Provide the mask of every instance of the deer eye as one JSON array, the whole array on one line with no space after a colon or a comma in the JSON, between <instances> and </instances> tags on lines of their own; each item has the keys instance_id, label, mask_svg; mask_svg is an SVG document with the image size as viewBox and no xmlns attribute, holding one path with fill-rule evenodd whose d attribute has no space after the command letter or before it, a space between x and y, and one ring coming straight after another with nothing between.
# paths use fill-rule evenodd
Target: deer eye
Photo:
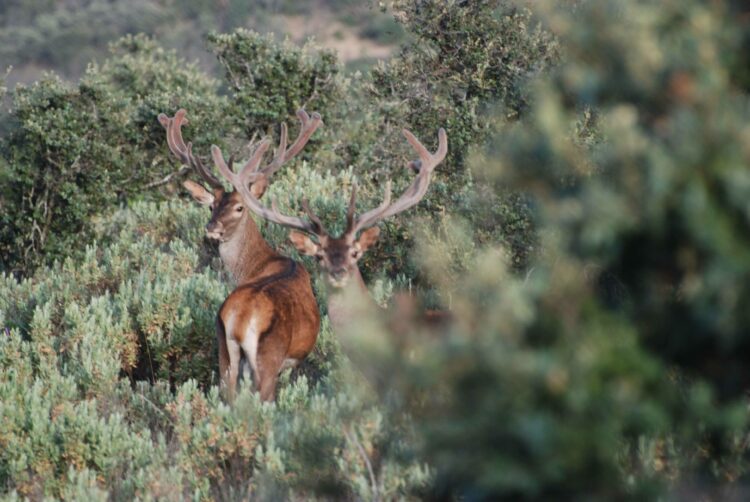
<instances>
[{"instance_id":1,"label":"deer eye","mask_svg":"<svg viewBox=\"0 0 750 502\"><path fill-rule=\"evenodd\" d=\"M235 212L242 212L243 210L243 206L239 205L240 206L237 206L235 210L237 211Z\"/></svg>"}]
</instances>

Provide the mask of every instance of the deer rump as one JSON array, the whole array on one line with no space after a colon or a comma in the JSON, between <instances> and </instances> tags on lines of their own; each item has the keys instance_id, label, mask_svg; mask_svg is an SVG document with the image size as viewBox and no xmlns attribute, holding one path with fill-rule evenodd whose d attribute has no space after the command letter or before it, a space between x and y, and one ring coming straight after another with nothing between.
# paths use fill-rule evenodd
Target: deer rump
<instances>
[{"instance_id":1,"label":"deer rump","mask_svg":"<svg viewBox=\"0 0 750 502\"><path fill-rule=\"evenodd\" d=\"M281 271L252 282L238 286L226 299L218 311L217 320L217 335L219 351L219 369L221 378L233 389L239 375L239 363L243 356L250 366L254 383L264 401L272 399L280 372L289 367L294 367L311 352L316 342L320 320L317 305L304 300L313 295L309 275L305 269L289 258L280 257L275 260L285 267Z\"/></svg>"}]
</instances>

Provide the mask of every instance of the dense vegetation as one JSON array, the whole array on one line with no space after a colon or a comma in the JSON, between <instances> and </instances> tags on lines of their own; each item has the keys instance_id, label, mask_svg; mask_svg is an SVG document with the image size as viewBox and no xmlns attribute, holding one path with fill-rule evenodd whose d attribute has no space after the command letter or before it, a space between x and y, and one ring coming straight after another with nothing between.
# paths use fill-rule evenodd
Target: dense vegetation
<instances>
[{"instance_id":1,"label":"dense vegetation","mask_svg":"<svg viewBox=\"0 0 750 502\"><path fill-rule=\"evenodd\" d=\"M2 118L0 147L0 484L5 498L142 499L540 499L742 498L750 476L747 405L750 310L750 111L748 76L750 28L737 8L698 0L650 2L539 2L533 12L505 0L389 2L388 11L410 36L397 55L364 74L347 74L333 53L222 24L205 40L221 71L216 78L145 35L127 36L112 44L108 58L90 66L75 85L50 74L32 85L6 91L13 104ZM277 174L267 194L293 213L304 194L335 232L343 223L345 197L355 177L361 184L361 209L378 203L386 176L401 190L409 182L408 149L399 131L406 125L433 149L438 126L447 128L451 152L419 207L383 225L383 238L361 263L372 293L385 310L365 311L360 323L333 335L324 316L318 347L301 368L283 377L276 403L264 404L246 386L232 407L218 393L213 325L217 308L231 288L211 244L202 237L208 213L181 195L177 163L169 157L156 113L188 108L190 123L185 132L202 156L213 141L242 159L249 141L277 130L301 106L322 112L325 124L300 158ZM455 322L443 331L392 320L399 308L393 292L409 289L420 304L450 308ZM272 245L294 255L283 228L260 224ZM0 16L21 16L24 7L10 3ZM242 2L222 2L229 13Z\"/></svg>"}]
</instances>

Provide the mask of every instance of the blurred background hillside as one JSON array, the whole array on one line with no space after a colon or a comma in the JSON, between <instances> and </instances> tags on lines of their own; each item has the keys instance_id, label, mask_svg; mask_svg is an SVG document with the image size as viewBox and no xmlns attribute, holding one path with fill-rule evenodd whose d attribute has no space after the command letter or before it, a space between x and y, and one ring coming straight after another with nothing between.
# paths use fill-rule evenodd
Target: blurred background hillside
<instances>
[{"instance_id":1,"label":"blurred background hillside","mask_svg":"<svg viewBox=\"0 0 750 502\"><path fill-rule=\"evenodd\" d=\"M102 60L107 54L107 44L126 34L143 32L158 41L162 46L175 49L188 61L199 60L201 68L211 73L219 71L215 59L205 50L204 37L209 31L228 32L242 26L263 33L272 33L281 38L288 36L298 44L313 36L321 46L336 50L341 60L351 69L365 68L378 59L386 59L404 38L404 30L390 15L383 13L371 3L354 0L314 0L301 2L289 0L5 0L0 5L0 66L15 68L6 81L12 86L18 82L31 82L38 79L45 71L53 71L72 81L77 80L90 62Z\"/></svg>"}]
</instances>

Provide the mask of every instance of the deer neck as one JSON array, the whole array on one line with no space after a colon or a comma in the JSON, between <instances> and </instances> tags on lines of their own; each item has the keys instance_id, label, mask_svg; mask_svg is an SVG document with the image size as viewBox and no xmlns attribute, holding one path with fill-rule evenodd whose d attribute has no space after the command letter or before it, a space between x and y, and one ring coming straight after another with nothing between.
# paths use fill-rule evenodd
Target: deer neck
<instances>
[{"instance_id":1,"label":"deer neck","mask_svg":"<svg viewBox=\"0 0 750 502\"><path fill-rule=\"evenodd\" d=\"M219 253L226 269L233 277L237 284L242 284L250 281L262 274L269 261L279 255L271 248L262 236L255 221L246 213L243 221L230 239L220 244Z\"/></svg>"},{"instance_id":2,"label":"deer neck","mask_svg":"<svg viewBox=\"0 0 750 502\"><path fill-rule=\"evenodd\" d=\"M358 266L355 265L353 270L351 274L351 278L352 286L356 286L357 290L362 294L367 296L369 299L369 291L366 286Z\"/></svg>"},{"instance_id":3,"label":"deer neck","mask_svg":"<svg viewBox=\"0 0 750 502\"><path fill-rule=\"evenodd\" d=\"M335 288L328 286L328 296L327 307L329 319L333 327L334 331L340 330L344 327L356 321L360 317L358 312L360 308L370 308L374 303L365 284L358 267L355 267L348 284L342 288Z\"/></svg>"}]
</instances>

